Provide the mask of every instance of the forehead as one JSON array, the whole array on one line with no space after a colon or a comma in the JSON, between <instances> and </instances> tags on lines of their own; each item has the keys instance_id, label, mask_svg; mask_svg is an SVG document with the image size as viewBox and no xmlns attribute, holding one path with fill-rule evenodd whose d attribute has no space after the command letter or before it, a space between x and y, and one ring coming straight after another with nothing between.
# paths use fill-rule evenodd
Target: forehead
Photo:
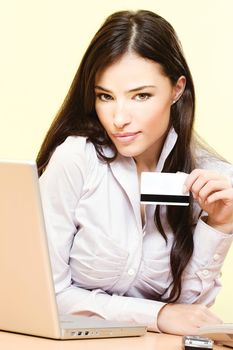
<instances>
[{"instance_id":1,"label":"forehead","mask_svg":"<svg viewBox=\"0 0 233 350\"><path fill-rule=\"evenodd\" d=\"M158 83L164 80L169 80L164 73L162 66L158 63L135 54L131 53L126 53L119 59L115 62L104 69L97 73L95 81L97 85L122 84L132 83L133 84L151 84L156 82Z\"/></svg>"}]
</instances>

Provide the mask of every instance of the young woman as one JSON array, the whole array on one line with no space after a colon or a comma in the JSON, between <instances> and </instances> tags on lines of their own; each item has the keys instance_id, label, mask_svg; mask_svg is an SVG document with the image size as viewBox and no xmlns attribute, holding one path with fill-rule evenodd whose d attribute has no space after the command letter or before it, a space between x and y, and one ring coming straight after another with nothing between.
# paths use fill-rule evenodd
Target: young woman
<instances>
[{"instance_id":1,"label":"young woman","mask_svg":"<svg viewBox=\"0 0 233 350\"><path fill-rule=\"evenodd\" d=\"M41 191L58 304L60 313L95 316L113 320L120 320L146 323L150 330L179 334L196 334L200 326L222 322L208 308L213 302L220 288L220 271L233 237L233 167L198 145L193 135L195 96L192 78L178 39L172 27L166 20L154 13L142 10L137 12L124 11L111 14L93 38L85 54L63 105L48 132L38 156ZM140 175L142 171L161 172L188 172L184 191L190 191L190 206L170 206L140 205Z\"/></svg>"}]
</instances>

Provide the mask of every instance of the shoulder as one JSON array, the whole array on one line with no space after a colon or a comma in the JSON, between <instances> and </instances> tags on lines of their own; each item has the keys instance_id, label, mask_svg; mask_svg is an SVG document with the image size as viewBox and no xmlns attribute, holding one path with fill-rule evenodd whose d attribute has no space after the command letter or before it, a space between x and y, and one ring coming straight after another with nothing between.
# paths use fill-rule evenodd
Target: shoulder
<instances>
[{"instance_id":1,"label":"shoulder","mask_svg":"<svg viewBox=\"0 0 233 350\"><path fill-rule=\"evenodd\" d=\"M86 153L91 153L95 154L95 149L92 143L88 142L86 137L76 136L68 136L63 143L58 146L57 147L54 152L53 157L60 158L58 157L62 157L66 158L69 154L70 157L83 156L88 154Z\"/></svg>"},{"instance_id":2,"label":"shoulder","mask_svg":"<svg viewBox=\"0 0 233 350\"><path fill-rule=\"evenodd\" d=\"M66 162L70 160L77 161L83 160L87 161L89 157L93 158L97 157L94 145L90 142L89 143L86 137L76 136L68 136L65 141L56 148L52 157L53 158L57 160L61 160Z\"/></svg>"},{"instance_id":3,"label":"shoulder","mask_svg":"<svg viewBox=\"0 0 233 350\"><path fill-rule=\"evenodd\" d=\"M64 142L57 147L52 155L46 170L53 169L58 171L62 171L66 173L75 173L78 171L84 177L90 172L92 167L98 162L98 160L94 145L90 142L88 142L86 137L76 136L68 136Z\"/></svg>"},{"instance_id":4,"label":"shoulder","mask_svg":"<svg viewBox=\"0 0 233 350\"><path fill-rule=\"evenodd\" d=\"M228 162L217 155L208 151L208 150L203 149L199 149L195 151L195 155L196 165L199 168L213 170L217 171L231 177L231 178L233 182L233 165Z\"/></svg>"}]
</instances>

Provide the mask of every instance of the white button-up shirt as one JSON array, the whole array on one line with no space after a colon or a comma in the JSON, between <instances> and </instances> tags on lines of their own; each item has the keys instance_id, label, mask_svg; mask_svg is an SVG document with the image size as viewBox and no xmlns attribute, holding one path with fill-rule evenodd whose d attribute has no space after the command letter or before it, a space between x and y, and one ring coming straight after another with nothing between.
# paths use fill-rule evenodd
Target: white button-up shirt
<instances>
[{"instance_id":1,"label":"white button-up shirt","mask_svg":"<svg viewBox=\"0 0 233 350\"><path fill-rule=\"evenodd\" d=\"M145 224L142 229L140 206L140 193L136 166L133 159L120 156L110 165L98 159L94 146L83 137L67 137L64 143L58 146L40 180L41 193L58 305L60 313L85 313L89 315L96 315L111 320L130 321L147 324L150 330L157 331L157 316L164 303L154 300L154 295L163 293L171 282L170 261L170 252L173 241L173 235L165 220L166 207L162 207L162 219L168 240L167 244L154 224L154 205L147 205L145 212ZM232 235L220 232L209 226L200 218L197 223L194 234L194 253L184 273L179 303L199 303L212 304L220 288L219 278L222 264L232 241ZM229 164L202 156L200 160L200 167L216 169L227 173L233 178L233 169ZM177 138L175 131L171 129L164 145L156 170L160 171ZM197 217L201 208L197 208Z\"/></svg>"}]
</instances>

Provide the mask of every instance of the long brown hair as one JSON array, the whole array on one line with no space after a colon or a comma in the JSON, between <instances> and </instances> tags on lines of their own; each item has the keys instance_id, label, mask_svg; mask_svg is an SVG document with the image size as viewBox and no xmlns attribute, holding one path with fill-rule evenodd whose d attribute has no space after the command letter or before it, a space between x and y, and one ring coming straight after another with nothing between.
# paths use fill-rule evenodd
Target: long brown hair
<instances>
[{"instance_id":1,"label":"long brown hair","mask_svg":"<svg viewBox=\"0 0 233 350\"><path fill-rule=\"evenodd\" d=\"M98 156L107 162L113 161L117 155L117 151L99 121L95 109L95 97L94 88L96 74L100 72L116 61L127 52L134 52L140 56L154 61L160 64L164 73L170 80L172 84L176 83L180 76L184 75L186 79L185 89L181 97L171 108L171 123L178 135L177 141L166 161L162 172L174 172L181 171L190 173L195 167L192 151L192 140L195 104L195 93L191 74L185 59L177 36L172 26L160 16L150 11L141 10L136 12L124 11L117 12L109 16L93 38L84 55L66 98L47 134L40 150L37 159L39 174L44 171L55 148L71 135L86 136L88 140L94 144ZM180 297L182 286L182 274L193 253L193 211L191 198L189 207L168 207L166 213L168 222L174 234L174 240L170 255L170 260L172 279L169 298L163 298L166 291L161 295L156 295L154 299L174 302ZM159 205L155 212L155 223L163 237L167 240L161 219ZM106 158L102 152L102 146L107 146L113 149L113 158Z\"/></svg>"}]
</instances>

